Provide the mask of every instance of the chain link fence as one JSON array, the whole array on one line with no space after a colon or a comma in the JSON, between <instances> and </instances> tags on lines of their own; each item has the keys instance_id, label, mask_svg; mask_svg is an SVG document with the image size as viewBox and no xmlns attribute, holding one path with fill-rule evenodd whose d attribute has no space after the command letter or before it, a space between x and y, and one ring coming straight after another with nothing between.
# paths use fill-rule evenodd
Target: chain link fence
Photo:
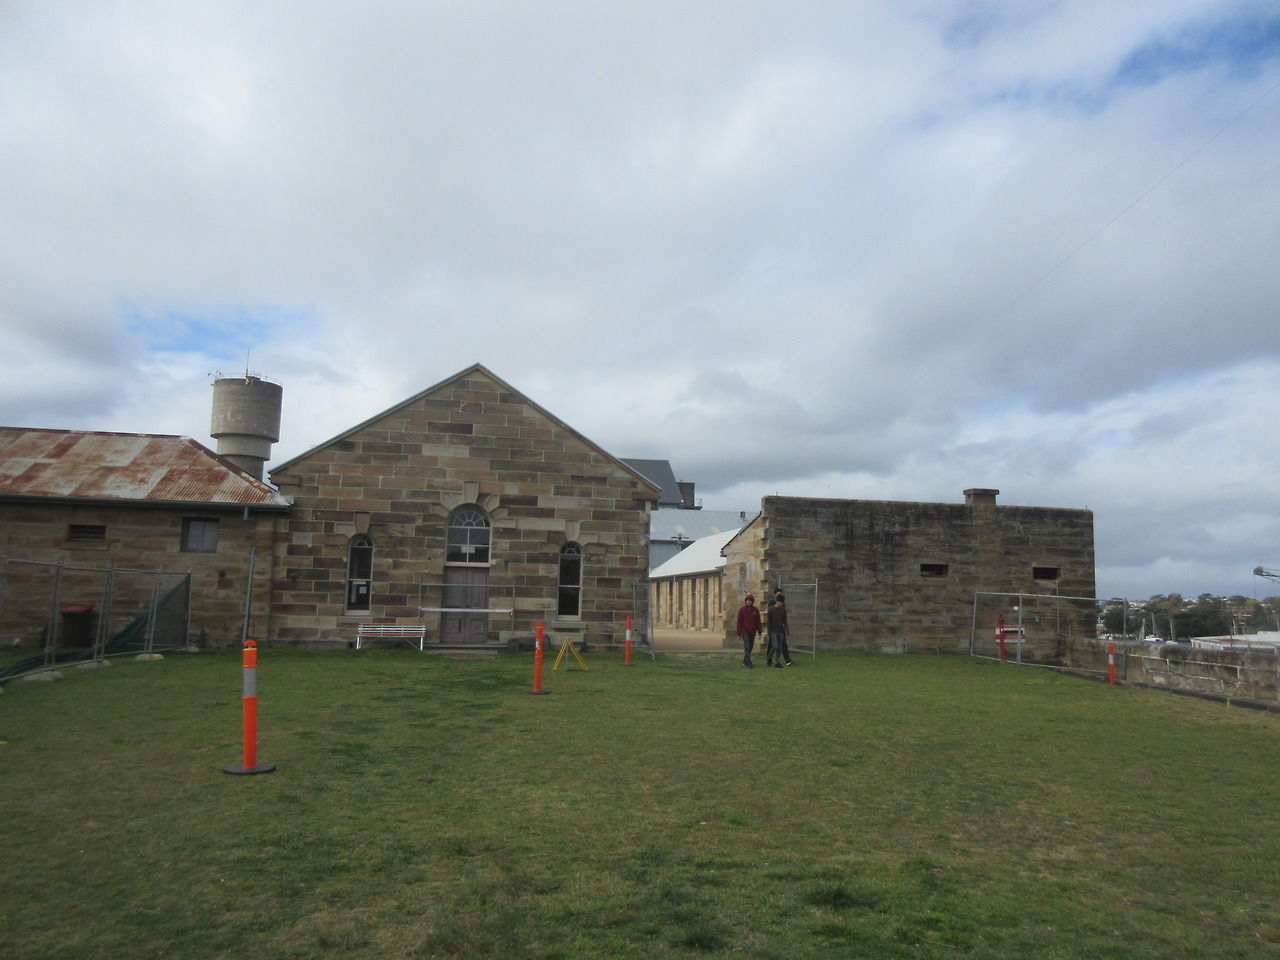
<instances>
[{"instance_id":1,"label":"chain link fence","mask_svg":"<svg viewBox=\"0 0 1280 960\"><path fill-rule=\"evenodd\" d=\"M815 658L817 649L816 643L818 620L818 583L785 583L779 582L779 587L784 593L787 612L788 636L788 647L792 653L806 653ZM768 599L765 605L767 611Z\"/></svg>"},{"instance_id":2,"label":"chain link fence","mask_svg":"<svg viewBox=\"0 0 1280 960\"><path fill-rule=\"evenodd\" d=\"M652 582L646 578L636 582L633 587L632 612L632 639L633 649L639 652L648 654L652 659L656 659L656 651L654 647L650 602Z\"/></svg>"},{"instance_id":3,"label":"chain link fence","mask_svg":"<svg viewBox=\"0 0 1280 960\"><path fill-rule=\"evenodd\" d=\"M1098 598L1048 594L1001 593L976 592L974 596L969 652L973 656L1010 662L1061 665L1066 649L1071 642L1096 639Z\"/></svg>"},{"instance_id":4,"label":"chain link fence","mask_svg":"<svg viewBox=\"0 0 1280 960\"><path fill-rule=\"evenodd\" d=\"M0 681L53 669L60 664L102 660L109 656L156 652L184 647L188 644L191 592L191 574L118 568L69 565L61 561L38 561L0 557Z\"/></svg>"}]
</instances>

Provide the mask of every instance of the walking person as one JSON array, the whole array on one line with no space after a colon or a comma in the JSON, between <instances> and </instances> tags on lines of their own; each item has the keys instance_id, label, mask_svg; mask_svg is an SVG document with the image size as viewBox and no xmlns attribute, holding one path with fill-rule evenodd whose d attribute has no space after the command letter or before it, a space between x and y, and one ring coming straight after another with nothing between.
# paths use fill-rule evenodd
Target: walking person
<instances>
[{"instance_id":1,"label":"walking person","mask_svg":"<svg viewBox=\"0 0 1280 960\"><path fill-rule=\"evenodd\" d=\"M787 641L789 629L784 595L779 590L766 613L768 646L768 664L780 668L792 665Z\"/></svg>"},{"instance_id":2,"label":"walking person","mask_svg":"<svg viewBox=\"0 0 1280 960\"><path fill-rule=\"evenodd\" d=\"M761 633L762 626L760 612L754 605L755 599L752 594L747 594L743 605L738 612L736 626L736 632L743 644L744 654L743 667L752 668L751 654L754 646L756 636Z\"/></svg>"}]
</instances>

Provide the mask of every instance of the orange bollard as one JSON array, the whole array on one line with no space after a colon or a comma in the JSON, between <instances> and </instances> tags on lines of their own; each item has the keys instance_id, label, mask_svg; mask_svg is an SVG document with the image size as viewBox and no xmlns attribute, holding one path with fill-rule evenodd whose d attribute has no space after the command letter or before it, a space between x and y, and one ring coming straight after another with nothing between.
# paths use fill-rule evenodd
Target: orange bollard
<instances>
[{"instance_id":1,"label":"orange bollard","mask_svg":"<svg viewBox=\"0 0 1280 960\"><path fill-rule=\"evenodd\" d=\"M1108 681L1109 685L1116 685L1115 659L1115 642L1108 643Z\"/></svg>"},{"instance_id":2,"label":"orange bollard","mask_svg":"<svg viewBox=\"0 0 1280 960\"><path fill-rule=\"evenodd\" d=\"M526 692L533 695L545 695L550 693L542 689L542 669L544 638L544 622L537 622L535 629L535 648L533 688Z\"/></svg>"},{"instance_id":3,"label":"orange bollard","mask_svg":"<svg viewBox=\"0 0 1280 960\"><path fill-rule=\"evenodd\" d=\"M624 650L624 666L632 666L631 654L632 652L632 616L626 617L626 628Z\"/></svg>"},{"instance_id":4,"label":"orange bollard","mask_svg":"<svg viewBox=\"0 0 1280 960\"><path fill-rule=\"evenodd\" d=\"M243 762L241 766L224 768L225 773L236 775L251 775L276 771L276 765L258 764L256 753L257 721L257 700L256 685L257 651L256 643L251 640L245 640L243 652L243 695L242 706L243 728Z\"/></svg>"}]
</instances>

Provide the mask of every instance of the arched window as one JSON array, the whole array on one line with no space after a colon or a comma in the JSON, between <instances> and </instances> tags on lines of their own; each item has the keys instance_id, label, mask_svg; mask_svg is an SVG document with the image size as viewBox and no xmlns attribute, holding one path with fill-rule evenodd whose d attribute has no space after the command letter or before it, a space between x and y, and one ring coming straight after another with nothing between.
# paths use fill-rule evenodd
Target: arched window
<instances>
[{"instance_id":1,"label":"arched window","mask_svg":"<svg viewBox=\"0 0 1280 960\"><path fill-rule=\"evenodd\" d=\"M582 551L578 544L569 542L560 550L559 565L558 616L579 617L581 609L582 562Z\"/></svg>"},{"instance_id":2,"label":"arched window","mask_svg":"<svg viewBox=\"0 0 1280 960\"><path fill-rule=\"evenodd\" d=\"M490 560L490 521L484 510L477 506L472 505L457 508L450 515L448 523L446 561L452 563L488 564Z\"/></svg>"},{"instance_id":3,"label":"arched window","mask_svg":"<svg viewBox=\"0 0 1280 960\"><path fill-rule=\"evenodd\" d=\"M349 543L346 604L348 611L367 611L370 607L372 573L373 541L366 535L361 534L353 537Z\"/></svg>"}]
</instances>

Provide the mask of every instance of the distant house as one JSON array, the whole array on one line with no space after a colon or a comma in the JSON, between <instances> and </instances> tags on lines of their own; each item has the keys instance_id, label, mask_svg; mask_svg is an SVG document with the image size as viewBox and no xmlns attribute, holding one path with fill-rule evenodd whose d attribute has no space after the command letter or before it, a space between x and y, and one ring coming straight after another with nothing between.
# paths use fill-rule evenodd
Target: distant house
<instances>
[{"instance_id":1,"label":"distant house","mask_svg":"<svg viewBox=\"0 0 1280 960\"><path fill-rule=\"evenodd\" d=\"M712 535L737 531L748 522L748 515L741 511L727 511L668 509L659 509L652 513L650 519L650 567L652 572L695 542Z\"/></svg>"},{"instance_id":2,"label":"distant house","mask_svg":"<svg viewBox=\"0 0 1280 960\"><path fill-rule=\"evenodd\" d=\"M695 483L690 481L677 481L669 461L623 458L623 462L651 480L661 488L660 498L650 516L650 538L649 566L652 571L699 539L714 534L740 529L747 521L747 514L742 511L706 511L694 497Z\"/></svg>"},{"instance_id":3,"label":"distant house","mask_svg":"<svg viewBox=\"0 0 1280 960\"><path fill-rule=\"evenodd\" d=\"M150 583L131 571L191 574L191 636L214 644L239 640L246 596L252 596L252 623L259 638L269 630L272 549L290 501L266 484L189 437L10 427L0 430L0 552L8 563L5 572L0 637L28 639L34 625L48 623L49 575L31 562L58 563L62 599L85 608L101 608L106 580L100 570L113 569L114 610L135 614L150 604ZM256 556L252 590L248 584L251 556Z\"/></svg>"},{"instance_id":4,"label":"distant house","mask_svg":"<svg viewBox=\"0 0 1280 960\"><path fill-rule=\"evenodd\" d=\"M694 484L678 482L669 461L649 459L621 458L623 463L658 486L660 491L658 500L655 504L655 509L669 508L688 509L698 509L693 500Z\"/></svg>"}]
</instances>

